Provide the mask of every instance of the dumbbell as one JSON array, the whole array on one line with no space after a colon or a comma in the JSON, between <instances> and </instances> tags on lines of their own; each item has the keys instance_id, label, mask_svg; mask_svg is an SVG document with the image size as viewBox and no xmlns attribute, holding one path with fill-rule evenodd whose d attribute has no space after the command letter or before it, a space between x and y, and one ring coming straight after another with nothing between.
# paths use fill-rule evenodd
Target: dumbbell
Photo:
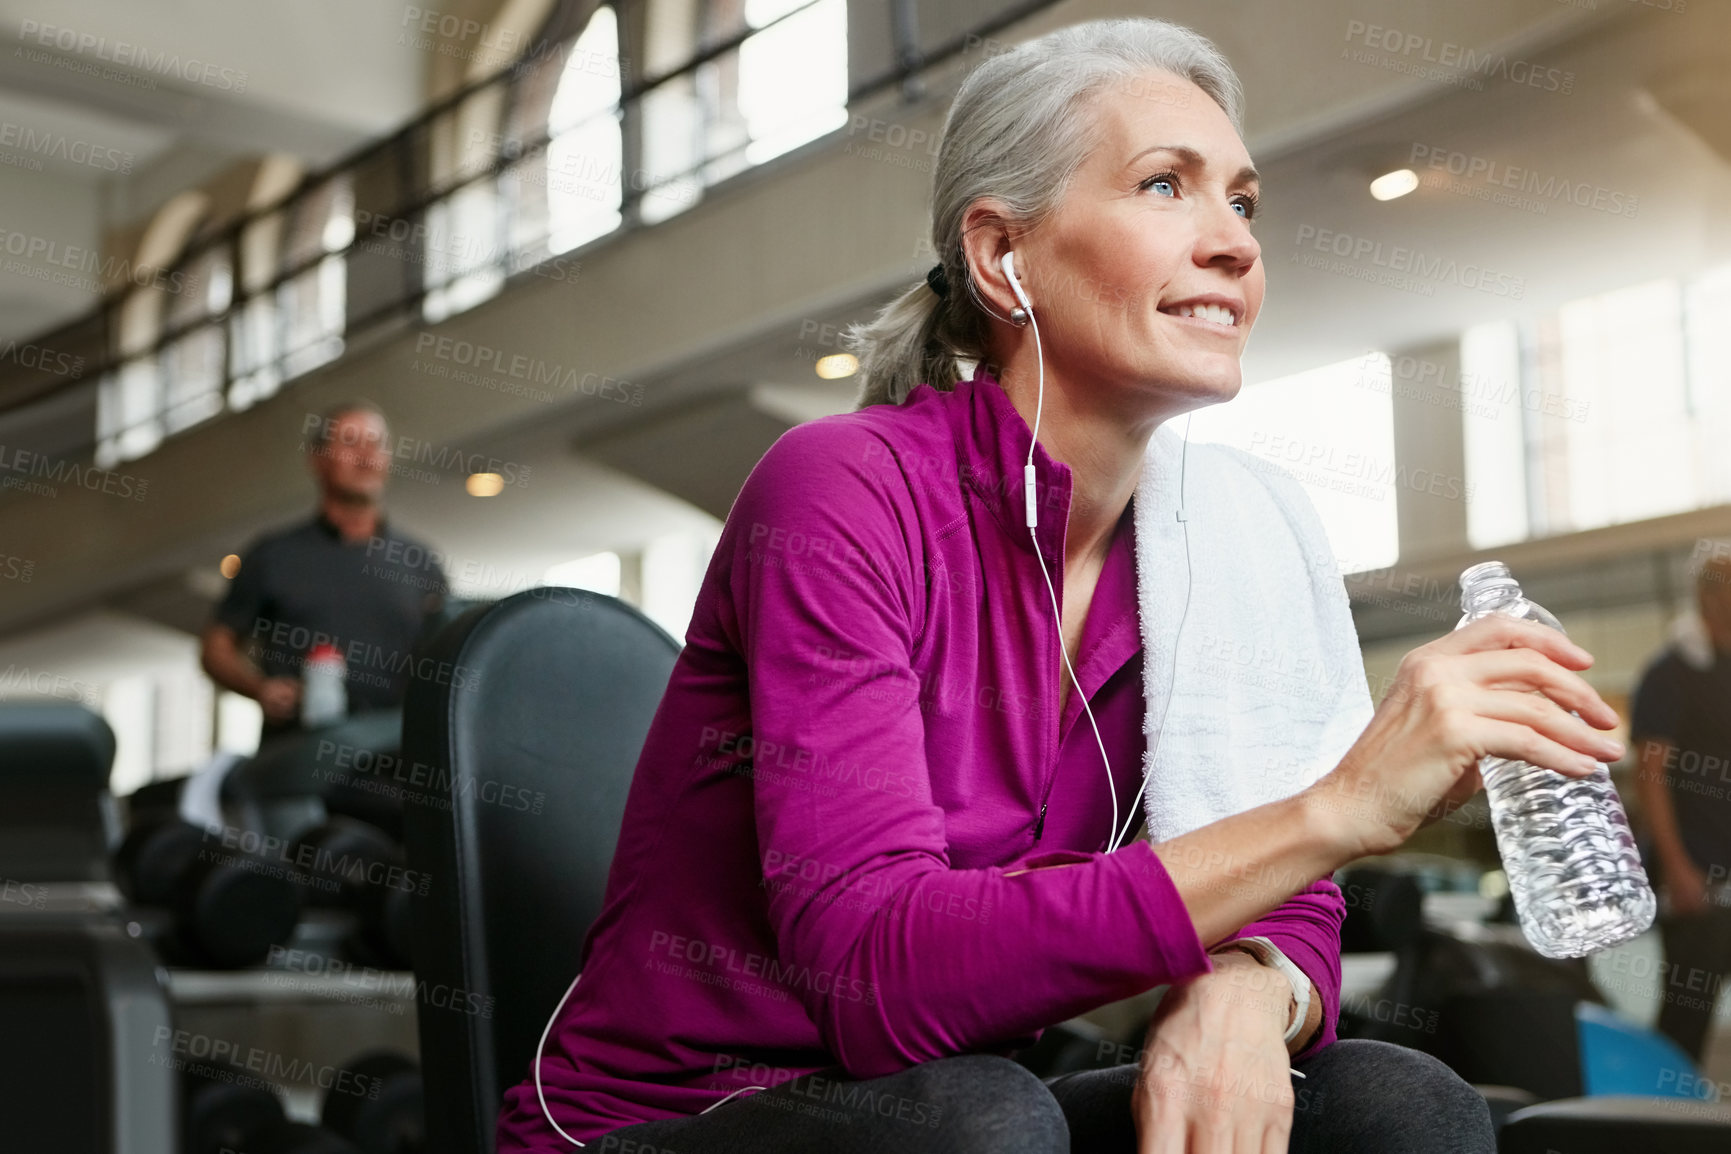
<instances>
[{"instance_id":1,"label":"dumbbell","mask_svg":"<svg viewBox=\"0 0 1731 1154\"><path fill-rule=\"evenodd\" d=\"M116 854L116 874L121 890L135 903L173 911L172 961L232 968L262 963L272 946L287 943L299 919L300 903L295 887L281 874L279 864L223 845L204 830L169 813L155 813L136 820Z\"/></svg>"},{"instance_id":2,"label":"dumbbell","mask_svg":"<svg viewBox=\"0 0 1731 1154\"><path fill-rule=\"evenodd\" d=\"M375 1051L353 1060L345 1067L353 1076L345 1083L368 1088L365 1093L327 1093L320 1118L323 1127L348 1139L364 1154L422 1154L427 1145L422 1078L416 1062L395 1052ZM372 1093L376 1081L378 1093Z\"/></svg>"},{"instance_id":3,"label":"dumbbell","mask_svg":"<svg viewBox=\"0 0 1731 1154\"><path fill-rule=\"evenodd\" d=\"M203 1061L188 1067L182 1078L182 1097L181 1148L184 1154L219 1154L224 1150L245 1150L252 1136L285 1123L284 1111L277 1096L251 1082L232 1067Z\"/></svg>"},{"instance_id":4,"label":"dumbbell","mask_svg":"<svg viewBox=\"0 0 1731 1154\"><path fill-rule=\"evenodd\" d=\"M287 1121L277 1095L259 1085L255 1078L231 1064L202 1062L189 1066L182 1078L181 1154L361 1154L349 1140L327 1128Z\"/></svg>"},{"instance_id":5,"label":"dumbbell","mask_svg":"<svg viewBox=\"0 0 1731 1154\"><path fill-rule=\"evenodd\" d=\"M348 947L361 963L394 969L410 969L409 935L412 889L408 887L402 850L385 831L352 817L336 816L296 837L289 854L301 878L303 902L310 905L342 907L355 916L356 928Z\"/></svg>"}]
</instances>

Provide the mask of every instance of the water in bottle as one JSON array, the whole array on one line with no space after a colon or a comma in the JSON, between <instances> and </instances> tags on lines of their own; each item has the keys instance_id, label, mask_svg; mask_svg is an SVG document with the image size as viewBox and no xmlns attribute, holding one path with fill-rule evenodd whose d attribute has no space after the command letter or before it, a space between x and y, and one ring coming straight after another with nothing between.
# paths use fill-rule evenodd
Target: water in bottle
<instances>
[{"instance_id":1,"label":"water in bottle","mask_svg":"<svg viewBox=\"0 0 1731 1154\"><path fill-rule=\"evenodd\" d=\"M1554 958L1582 957L1631 938L1646 930L1655 917L1656 900L1643 867L1621 802L1603 762L1586 778L1567 777L1552 770L1502 758L1485 757L1479 767L1486 788L1495 835L1523 933L1540 954ZM1463 617L1457 628L1494 613L1535 621L1563 631L1554 615L1526 598L1504 564L1489 562L1470 567L1461 575Z\"/></svg>"}]
</instances>

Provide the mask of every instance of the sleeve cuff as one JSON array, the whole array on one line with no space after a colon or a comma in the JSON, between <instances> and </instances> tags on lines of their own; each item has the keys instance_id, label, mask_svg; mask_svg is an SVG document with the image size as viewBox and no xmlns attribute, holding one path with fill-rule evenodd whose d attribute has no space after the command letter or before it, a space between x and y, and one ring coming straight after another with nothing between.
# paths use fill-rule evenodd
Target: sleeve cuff
<instances>
[{"instance_id":1,"label":"sleeve cuff","mask_svg":"<svg viewBox=\"0 0 1731 1154\"><path fill-rule=\"evenodd\" d=\"M1213 971L1212 959L1196 931L1189 911L1164 865L1148 841L1136 841L1131 846L1106 856L1111 860L1122 860L1125 872L1137 880L1135 889L1148 931L1160 954L1164 971L1173 983L1190 980Z\"/></svg>"}]
</instances>

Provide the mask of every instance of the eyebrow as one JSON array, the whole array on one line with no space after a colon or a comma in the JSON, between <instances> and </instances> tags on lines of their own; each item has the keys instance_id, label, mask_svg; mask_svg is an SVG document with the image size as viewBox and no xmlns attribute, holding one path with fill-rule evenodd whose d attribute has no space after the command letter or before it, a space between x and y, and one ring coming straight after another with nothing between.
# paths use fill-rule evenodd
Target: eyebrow
<instances>
[{"instance_id":1,"label":"eyebrow","mask_svg":"<svg viewBox=\"0 0 1731 1154\"><path fill-rule=\"evenodd\" d=\"M1200 152L1186 145L1154 145L1137 153L1126 162L1126 167L1133 165L1141 158L1153 152L1168 152L1180 157L1187 166L1195 168L1206 167L1206 160ZM1254 183L1260 184L1261 178L1255 167L1247 165L1236 174L1233 183L1239 184Z\"/></svg>"}]
</instances>

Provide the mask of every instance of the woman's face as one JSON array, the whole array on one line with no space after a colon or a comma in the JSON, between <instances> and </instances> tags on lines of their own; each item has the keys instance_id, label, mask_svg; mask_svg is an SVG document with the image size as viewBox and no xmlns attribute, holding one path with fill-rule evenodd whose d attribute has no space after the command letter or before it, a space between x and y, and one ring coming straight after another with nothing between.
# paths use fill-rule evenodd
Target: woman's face
<instances>
[{"instance_id":1,"label":"woman's face","mask_svg":"<svg viewBox=\"0 0 1731 1154\"><path fill-rule=\"evenodd\" d=\"M1104 388L1157 419L1232 398L1241 385L1240 357L1262 302L1266 277L1252 228L1258 181L1244 145L1220 106L1188 80L1159 71L1102 90L1090 107L1097 118L1098 144L1078 170L1055 212L1015 244L1017 273L1033 303L1049 372L1071 387Z\"/></svg>"}]
</instances>

